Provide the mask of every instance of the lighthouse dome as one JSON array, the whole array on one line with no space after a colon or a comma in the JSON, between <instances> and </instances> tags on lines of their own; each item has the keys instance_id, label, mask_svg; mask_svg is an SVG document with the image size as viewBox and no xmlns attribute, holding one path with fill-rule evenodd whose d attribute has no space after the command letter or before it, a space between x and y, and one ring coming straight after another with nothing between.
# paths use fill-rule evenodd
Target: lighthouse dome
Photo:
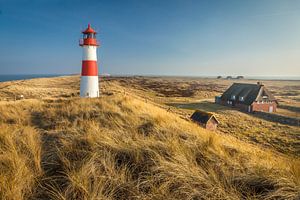
<instances>
[{"instance_id":1,"label":"lighthouse dome","mask_svg":"<svg viewBox=\"0 0 300 200\"><path fill-rule=\"evenodd\" d=\"M92 28L90 24L88 24L88 28L85 30L81 32L85 34L92 33L96 34L97 32Z\"/></svg>"}]
</instances>

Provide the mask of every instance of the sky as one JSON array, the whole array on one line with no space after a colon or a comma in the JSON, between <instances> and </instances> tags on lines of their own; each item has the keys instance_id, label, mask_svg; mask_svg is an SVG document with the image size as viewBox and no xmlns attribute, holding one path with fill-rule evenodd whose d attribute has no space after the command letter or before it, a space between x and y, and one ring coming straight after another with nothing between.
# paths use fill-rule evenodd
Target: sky
<instances>
[{"instance_id":1,"label":"sky","mask_svg":"<svg viewBox=\"0 0 300 200\"><path fill-rule=\"evenodd\" d=\"M233 75L256 76L300 76L300 0L253 0L249 1L237 0L93 0L86 1L80 0L0 0L0 75L7 74L79 74L81 70L82 50L78 43L81 33L89 22L98 32L97 37L101 44L98 50L99 73L105 73L121 75L172 75L195 76Z\"/></svg>"}]
</instances>

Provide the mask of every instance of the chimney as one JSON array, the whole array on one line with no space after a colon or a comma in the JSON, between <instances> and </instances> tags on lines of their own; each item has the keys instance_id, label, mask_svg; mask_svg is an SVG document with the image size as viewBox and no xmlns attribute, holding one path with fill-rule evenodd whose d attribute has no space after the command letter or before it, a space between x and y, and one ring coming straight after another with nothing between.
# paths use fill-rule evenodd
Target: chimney
<instances>
[{"instance_id":1,"label":"chimney","mask_svg":"<svg viewBox=\"0 0 300 200\"><path fill-rule=\"evenodd\" d=\"M264 86L262 82L258 81L257 84L261 86Z\"/></svg>"}]
</instances>

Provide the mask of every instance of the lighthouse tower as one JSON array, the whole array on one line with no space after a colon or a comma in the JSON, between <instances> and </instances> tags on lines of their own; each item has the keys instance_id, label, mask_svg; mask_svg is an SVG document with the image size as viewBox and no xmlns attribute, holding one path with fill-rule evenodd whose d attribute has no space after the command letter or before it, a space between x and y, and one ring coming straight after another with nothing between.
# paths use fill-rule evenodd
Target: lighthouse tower
<instances>
[{"instance_id":1,"label":"lighthouse tower","mask_svg":"<svg viewBox=\"0 0 300 200\"><path fill-rule=\"evenodd\" d=\"M97 48L99 45L96 39L96 33L88 23L88 28L84 31L82 32L83 36L79 43L80 46L83 47L82 69L81 75L80 92L80 97L89 98L99 97L99 89L98 76L97 55Z\"/></svg>"}]
</instances>

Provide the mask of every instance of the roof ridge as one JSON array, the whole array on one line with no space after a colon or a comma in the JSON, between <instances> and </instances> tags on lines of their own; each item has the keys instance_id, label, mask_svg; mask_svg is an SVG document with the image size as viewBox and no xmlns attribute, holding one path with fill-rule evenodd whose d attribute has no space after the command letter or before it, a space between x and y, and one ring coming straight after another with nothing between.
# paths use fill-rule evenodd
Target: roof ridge
<instances>
[{"instance_id":1,"label":"roof ridge","mask_svg":"<svg viewBox=\"0 0 300 200\"><path fill-rule=\"evenodd\" d=\"M196 111L195 109L195 112L199 112L207 114L214 115L212 112L205 111L197 109Z\"/></svg>"},{"instance_id":2,"label":"roof ridge","mask_svg":"<svg viewBox=\"0 0 300 200\"><path fill-rule=\"evenodd\" d=\"M240 83L234 82L233 84L247 85L253 85L262 86L264 85L260 85L256 83Z\"/></svg>"}]
</instances>

